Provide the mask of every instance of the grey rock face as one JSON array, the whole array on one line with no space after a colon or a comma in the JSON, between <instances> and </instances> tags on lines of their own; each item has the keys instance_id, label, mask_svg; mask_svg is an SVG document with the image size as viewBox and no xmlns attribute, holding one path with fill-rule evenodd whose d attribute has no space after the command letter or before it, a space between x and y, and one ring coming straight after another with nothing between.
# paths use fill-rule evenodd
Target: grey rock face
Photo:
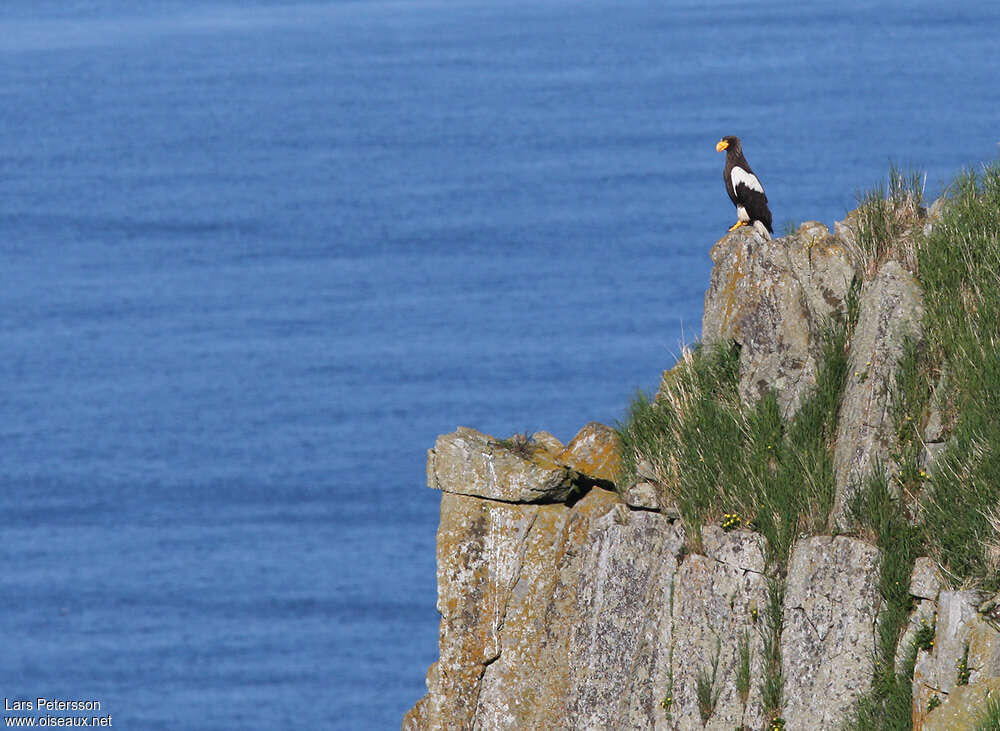
<instances>
[{"instance_id":1,"label":"grey rock face","mask_svg":"<svg viewBox=\"0 0 1000 731\"><path fill-rule=\"evenodd\" d=\"M794 545L788 567L781 643L785 706L784 713L788 731L801 731L839 728L853 702L870 684L873 672L874 630L879 603L877 586L880 551L873 546L854 538L820 536L800 540Z\"/></svg>"},{"instance_id":2,"label":"grey rock face","mask_svg":"<svg viewBox=\"0 0 1000 731\"><path fill-rule=\"evenodd\" d=\"M898 365L903 355L906 339L919 339L922 314L921 294L916 279L897 262L888 261L872 281L863 286L860 298L858 320L850 346L849 375L841 407L834 458L836 489L833 523L845 530L851 526L849 511L851 501L878 463L887 469L891 449L895 436L891 411Z\"/></svg>"},{"instance_id":3,"label":"grey rock face","mask_svg":"<svg viewBox=\"0 0 1000 731\"><path fill-rule=\"evenodd\" d=\"M697 676L717 664L708 728L729 729L744 723L758 728L763 722L759 693L762 651L756 609L765 605L764 542L758 534L709 526L701 532L705 555L683 555L685 542L681 524L651 510L631 510L613 493L595 488L574 505L509 503L467 495L459 490L444 492L438 538L438 609L441 614L440 657L427 674L428 692L404 718L404 728L549 729L704 729L695 691ZM745 700L736 687L739 637L750 642L752 689ZM457 474L443 459L478 462L464 451L437 450L429 457L437 474ZM481 450L494 449L489 439L480 439ZM674 697L667 710L660 703L671 693Z\"/></svg>"},{"instance_id":4,"label":"grey rock face","mask_svg":"<svg viewBox=\"0 0 1000 731\"><path fill-rule=\"evenodd\" d=\"M673 607L673 662L672 678L674 691L673 720L677 728L702 729L704 709L700 707L696 691L699 676L710 679L715 665L715 682L712 688L717 700L704 723L704 728L722 731L745 725L757 729L764 723L758 683L754 682L746 705L738 694L736 682L739 644L745 636L751 651L750 677L755 681L761 677L763 652L758 609L767 602L764 568L764 539L758 534L745 531L724 532L718 526L709 526L702 531L706 555L688 555L679 568L674 588Z\"/></svg>"},{"instance_id":5,"label":"grey rock face","mask_svg":"<svg viewBox=\"0 0 1000 731\"><path fill-rule=\"evenodd\" d=\"M660 509L660 498L658 492L653 484L646 482L641 482L629 487L623 494L623 498L628 505L632 507L656 510Z\"/></svg>"},{"instance_id":6,"label":"grey rock face","mask_svg":"<svg viewBox=\"0 0 1000 731\"><path fill-rule=\"evenodd\" d=\"M761 612L767 601L763 538L758 534L706 526L702 531L703 554L685 555L683 527L652 510L631 510L612 492L596 489L574 505L508 503L445 491L438 537L438 609L441 614L440 656L427 673L428 692L404 718L403 729L702 729L761 728L765 721L760 694L763 663ZM879 599L876 587L880 551L860 540L841 536L803 538L794 545L787 570L781 645L786 729L838 729L852 703L870 685ZM957 663L965 656L971 688L1000 677L1000 632L979 609L993 607L975 592L938 592L939 579L930 560L919 560L912 575L911 594L921 599L900 644L901 653L924 618L929 624L937 613L937 634L932 652L920 652L914 677L914 728L956 717L966 690L958 683ZM751 686L745 698L737 690L738 648L743 637L749 641ZM716 665L711 708L701 708L696 690L699 676L709 678ZM950 710L928 715L931 696L936 695ZM660 705L666 695L672 696L667 710Z\"/></svg>"},{"instance_id":7,"label":"grey rock face","mask_svg":"<svg viewBox=\"0 0 1000 731\"><path fill-rule=\"evenodd\" d=\"M735 342L741 346L739 391L744 403L752 403L765 393L774 390L786 419L797 410L803 397L815 383L820 343L818 336L830 321L845 316L847 296L855 274L854 267L843 249L822 224L808 221L793 236L766 241L747 228L740 229L720 240L710 252L714 265L703 317L703 339L706 343Z\"/></svg>"},{"instance_id":8,"label":"grey rock face","mask_svg":"<svg viewBox=\"0 0 1000 731\"><path fill-rule=\"evenodd\" d=\"M935 562L930 557L920 557L915 560L909 587L909 593L915 598L933 600L937 599L942 581Z\"/></svg>"},{"instance_id":9,"label":"grey rock face","mask_svg":"<svg viewBox=\"0 0 1000 731\"><path fill-rule=\"evenodd\" d=\"M622 688L632 683L631 672L640 659L637 651L645 629L662 625L662 592L656 577L665 563L668 575L682 546L682 535L658 515L644 511L632 512L620 505L589 522L578 546L569 575L592 577L590 581L577 583L573 611L575 619L569 639L568 654L569 683L567 702L569 727L575 729L620 727L618 706L622 700ZM666 648L657 648L656 655L665 654ZM647 699L647 705L654 702L655 695ZM658 663L653 661L653 678Z\"/></svg>"},{"instance_id":10,"label":"grey rock face","mask_svg":"<svg viewBox=\"0 0 1000 731\"><path fill-rule=\"evenodd\" d=\"M446 492L442 497L442 515L438 535L438 609L441 614L440 659L428 674L428 693L404 719L404 728L559 729L631 727L621 719L641 716L653 723L668 672L669 645L659 641L671 632L669 602L663 591L670 585L683 542L683 530L653 511L629 511L613 493L595 489L571 508L562 504L512 504ZM634 689L628 696L621 693L624 686Z\"/></svg>"},{"instance_id":11,"label":"grey rock face","mask_svg":"<svg viewBox=\"0 0 1000 731\"><path fill-rule=\"evenodd\" d=\"M661 705L671 686L673 652L674 622L672 612L674 587L678 568L678 557L682 550L684 535L679 523L674 523L661 554L663 561L658 571L654 571L644 600L648 609L644 620L638 627L636 651L632 665L626 674L625 684L619 689L619 699L614 703L615 712L607 727L614 729L655 729L664 731L675 728Z\"/></svg>"},{"instance_id":12,"label":"grey rock face","mask_svg":"<svg viewBox=\"0 0 1000 731\"><path fill-rule=\"evenodd\" d=\"M965 591L942 591L939 596L935 642L932 651L920 653L914 673L914 703L918 710L926 710L925 704L930 693L949 694L958 684L957 666L961 658L965 657L969 673L968 683L973 683L983 678L1000 677L1000 632L976 612L982 598L977 592Z\"/></svg>"}]
</instances>

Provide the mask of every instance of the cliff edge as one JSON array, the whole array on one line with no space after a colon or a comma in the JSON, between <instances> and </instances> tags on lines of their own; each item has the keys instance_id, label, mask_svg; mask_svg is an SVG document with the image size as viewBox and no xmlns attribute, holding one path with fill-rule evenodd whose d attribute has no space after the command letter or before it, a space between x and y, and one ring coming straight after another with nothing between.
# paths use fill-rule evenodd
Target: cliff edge
<instances>
[{"instance_id":1,"label":"cliff edge","mask_svg":"<svg viewBox=\"0 0 1000 731\"><path fill-rule=\"evenodd\" d=\"M907 536L920 517L899 477L913 461L927 475L949 437L948 417L934 398L915 406L919 435L909 439L899 427L905 395L898 384L923 336L924 296L908 257L891 247L874 258L859 239L865 232L861 208L830 230L813 221L781 239L765 240L748 228L723 237L711 251L714 267L706 296L701 353L716 351L733 383L726 393L694 389L701 355L688 352L665 377L656 399L635 412L666 424L654 449L628 428L589 424L566 446L547 433L500 439L464 427L440 437L428 454L428 485L443 492L437 542L440 656L427 673L428 692L404 717L403 729L838 729L880 701L879 677L904 685L912 728L974 728L956 719L963 709L1000 689L1000 601L980 591L949 591L938 562L923 556L895 562L902 552L869 517L892 505L891 536ZM942 207L916 210L910 228L931 229ZM718 429L696 414L700 397L713 399ZM797 497L792 513L772 492L784 479Z\"/></svg>"}]
</instances>

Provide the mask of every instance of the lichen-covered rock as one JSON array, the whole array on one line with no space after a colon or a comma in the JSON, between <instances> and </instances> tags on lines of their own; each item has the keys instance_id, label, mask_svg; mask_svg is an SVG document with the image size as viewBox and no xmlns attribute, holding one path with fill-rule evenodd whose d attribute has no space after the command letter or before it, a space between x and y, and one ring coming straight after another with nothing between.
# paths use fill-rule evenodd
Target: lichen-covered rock
<instances>
[{"instance_id":1,"label":"lichen-covered rock","mask_svg":"<svg viewBox=\"0 0 1000 731\"><path fill-rule=\"evenodd\" d=\"M820 536L799 540L793 547L787 573L781 645L785 705L784 714L787 731L807 731L838 728L854 702L870 685L873 672L874 630L879 603L877 583L880 553L876 547L854 538Z\"/></svg>"},{"instance_id":2,"label":"lichen-covered rock","mask_svg":"<svg viewBox=\"0 0 1000 731\"><path fill-rule=\"evenodd\" d=\"M476 712L480 691L480 682L487 667L499 657L502 647L501 632L507 612L508 601L521 572L523 545L538 511L538 506L514 505L445 492L442 496L440 525L437 536L438 590L437 608L441 616L436 687L430 688L432 715L446 720L456 728L471 728Z\"/></svg>"},{"instance_id":3,"label":"lichen-covered rock","mask_svg":"<svg viewBox=\"0 0 1000 731\"><path fill-rule=\"evenodd\" d=\"M767 599L766 580L764 576L764 539L758 534L747 531L724 532L717 525L703 528L702 540L706 555L693 554L686 557L678 570L673 594L673 660L672 681L674 693L672 715L676 728L726 731L746 725L753 729L763 725L763 710L756 681L746 706L738 695L736 678L740 643L745 637L751 651L750 677L755 680L761 678L763 652L759 608L765 607ZM700 707L696 691L699 675L706 680L712 678L714 665L714 683L712 687L716 702L711 708Z\"/></svg>"},{"instance_id":4,"label":"lichen-covered rock","mask_svg":"<svg viewBox=\"0 0 1000 731\"><path fill-rule=\"evenodd\" d=\"M674 624L672 613L674 588L678 565L678 558L684 545L684 533L679 522L673 524L661 554L663 558L660 568L653 573L646 600L649 614L640 630L633 663L626 675L626 681L621 690L615 717L608 728L627 729L654 729L658 731L672 731L676 727L662 704L667 696L672 693L672 673Z\"/></svg>"},{"instance_id":5,"label":"lichen-covered rock","mask_svg":"<svg viewBox=\"0 0 1000 731\"><path fill-rule=\"evenodd\" d=\"M849 358L849 375L841 406L834 457L836 492L832 523L843 530L853 525L850 514L850 503L878 463L887 470L895 433L891 410L898 367L907 339L919 339L922 309L920 288L913 276L894 260L884 264L873 280L863 285L860 297L858 319L851 342Z\"/></svg>"},{"instance_id":6,"label":"lichen-covered rock","mask_svg":"<svg viewBox=\"0 0 1000 731\"><path fill-rule=\"evenodd\" d=\"M565 660L570 629L567 623L573 619L572 598L555 590L562 580L560 565L565 562L567 545L565 540L566 524L572 512L563 505L538 506L532 527L517 550L521 553L521 570L509 599L506 613L501 619L503 627L499 657L486 668L482 679L476 716L476 727L485 729L560 728L565 716L564 704L552 701L561 699L568 684L568 675Z\"/></svg>"},{"instance_id":7,"label":"lichen-covered rock","mask_svg":"<svg viewBox=\"0 0 1000 731\"><path fill-rule=\"evenodd\" d=\"M937 598L942 582L940 573L934 560L928 557L920 557L915 560L909 587L909 593L915 598L933 600Z\"/></svg>"},{"instance_id":8,"label":"lichen-covered rock","mask_svg":"<svg viewBox=\"0 0 1000 731\"><path fill-rule=\"evenodd\" d=\"M993 622L995 625L1000 626L1000 592L997 592L996 594L986 599L979 607L978 611L989 621Z\"/></svg>"},{"instance_id":9,"label":"lichen-covered rock","mask_svg":"<svg viewBox=\"0 0 1000 731\"><path fill-rule=\"evenodd\" d=\"M457 431L438 437L433 449L428 451L427 474L428 486L449 493L482 497L505 502L557 502L565 500L573 488L572 472L558 461L546 448L529 442L519 445L499 440L470 428L459 427Z\"/></svg>"},{"instance_id":10,"label":"lichen-covered rock","mask_svg":"<svg viewBox=\"0 0 1000 731\"><path fill-rule=\"evenodd\" d=\"M581 429L566 447L557 456L558 461L590 479L602 482L613 483L617 478L620 465L620 443L615 430L597 422L591 422Z\"/></svg>"},{"instance_id":11,"label":"lichen-covered rock","mask_svg":"<svg viewBox=\"0 0 1000 731\"><path fill-rule=\"evenodd\" d=\"M919 672L925 683L940 691L950 692L956 684L956 666L964 651L967 633L966 629L974 620L979 596L976 592L947 591L940 595L938 620L934 651L926 657L927 662L921 662L915 675L915 680Z\"/></svg>"},{"instance_id":12,"label":"lichen-covered rock","mask_svg":"<svg viewBox=\"0 0 1000 731\"><path fill-rule=\"evenodd\" d=\"M637 508L655 510L659 510L661 506L660 494L654 485L648 482L640 482L626 488L623 493L623 498L627 505Z\"/></svg>"},{"instance_id":13,"label":"lichen-covered rock","mask_svg":"<svg viewBox=\"0 0 1000 731\"><path fill-rule=\"evenodd\" d=\"M764 539L756 533L708 526L701 530L701 554L686 554L684 527L661 512L630 509L615 493L594 488L573 504L501 501L464 494L454 475L465 474L481 480L481 469L449 469L446 457L483 465L468 454L473 443L486 453L497 448L490 438L465 429L462 450L454 446L458 439L440 441L430 457L432 473L449 475L451 489L443 493L438 540L438 609L441 614L439 659L427 673L428 692L404 718L405 729L658 729L676 731L764 726L760 679L764 676L763 626L767 589ZM802 539L794 548L788 571L782 647L787 729L833 728L856 696L870 683L878 550L853 538ZM748 642L750 684L744 697L737 685L740 643ZM710 708L698 702L697 683L711 677L715 666Z\"/></svg>"},{"instance_id":14,"label":"lichen-covered rock","mask_svg":"<svg viewBox=\"0 0 1000 731\"><path fill-rule=\"evenodd\" d=\"M401 725L401 731L420 731L434 728L440 724L441 717L440 712L440 702L441 698L437 673L438 662L434 662L429 668L426 675L426 686L429 692L420 698L412 708L404 715Z\"/></svg>"},{"instance_id":15,"label":"lichen-covered rock","mask_svg":"<svg viewBox=\"0 0 1000 731\"><path fill-rule=\"evenodd\" d=\"M669 602L664 601L664 586L671 582L683 544L683 529L653 511L629 511L614 493L594 489L575 504L512 504L445 492L438 535L438 609L441 614L440 658L428 674L428 694L407 714L403 727L417 729L629 728L617 719L654 709L668 672L668 645L659 646L645 640L670 634ZM626 700L621 688L633 688ZM645 682L638 668L646 668Z\"/></svg>"},{"instance_id":16,"label":"lichen-covered rock","mask_svg":"<svg viewBox=\"0 0 1000 731\"><path fill-rule=\"evenodd\" d=\"M849 212L843 220L834 223L833 234L835 238L841 245L855 264L859 264L863 258L857 246L856 233L858 222L858 209Z\"/></svg>"},{"instance_id":17,"label":"lichen-covered rock","mask_svg":"<svg viewBox=\"0 0 1000 731\"><path fill-rule=\"evenodd\" d=\"M980 718L989 700L1000 698L1000 678L990 678L979 682L955 688L939 707L929 713L920 726L914 726L914 731L978 731Z\"/></svg>"},{"instance_id":18,"label":"lichen-covered rock","mask_svg":"<svg viewBox=\"0 0 1000 731\"><path fill-rule=\"evenodd\" d=\"M559 439L547 431L542 430L535 432L531 435L531 442L544 448L554 455L558 454L566 447Z\"/></svg>"},{"instance_id":19,"label":"lichen-covered rock","mask_svg":"<svg viewBox=\"0 0 1000 731\"><path fill-rule=\"evenodd\" d=\"M904 670L909 655L913 650L912 645L918 633L926 628L936 629L937 601L942 583L942 578L934 560L928 557L920 557L915 560L909 585L909 592L915 601L915 605L898 643L895 658L895 667L898 673ZM927 652L926 648L917 650L915 657L918 661L922 652Z\"/></svg>"},{"instance_id":20,"label":"lichen-covered rock","mask_svg":"<svg viewBox=\"0 0 1000 731\"><path fill-rule=\"evenodd\" d=\"M739 391L744 403L752 403L765 393L774 390L785 417L791 417L816 381L817 360L822 344L819 336L830 322L845 315L847 298L856 271L843 249L822 224L808 221L792 236L766 241L747 227L740 229L718 241L710 253L714 263L709 290L706 294L702 333L705 343L736 342L741 346Z\"/></svg>"},{"instance_id":21,"label":"lichen-covered rock","mask_svg":"<svg viewBox=\"0 0 1000 731\"><path fill-rule=\"evenodd\" d=\"M929 717L931 698L937 696L942 702L960 686L1000 677L1000 632L976 611L983 597L972 591L941 591L938 600L937 624L934 645L931 651L919 653L913 677L913 714L915 729ZM964 678L960 672L962 666L968 671Z\"/></svg>"}]
</instances>

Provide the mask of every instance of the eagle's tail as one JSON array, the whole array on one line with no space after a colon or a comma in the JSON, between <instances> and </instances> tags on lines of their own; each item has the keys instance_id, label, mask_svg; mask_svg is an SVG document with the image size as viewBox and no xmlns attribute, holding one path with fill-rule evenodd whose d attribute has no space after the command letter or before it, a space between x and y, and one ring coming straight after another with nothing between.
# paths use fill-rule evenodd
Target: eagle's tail
<instances>
[{"instance_id":1,"label":"eagle's tail","mask_svg":"<svg viewBox=\"0 0 1000 731\"><path fill-rule=\"evenodd\" d=\"M756 219L753 223L753 227L756 232L762 236L764 240L770 240L773 238L764 223Z\"/></svg>"}]
</instances>

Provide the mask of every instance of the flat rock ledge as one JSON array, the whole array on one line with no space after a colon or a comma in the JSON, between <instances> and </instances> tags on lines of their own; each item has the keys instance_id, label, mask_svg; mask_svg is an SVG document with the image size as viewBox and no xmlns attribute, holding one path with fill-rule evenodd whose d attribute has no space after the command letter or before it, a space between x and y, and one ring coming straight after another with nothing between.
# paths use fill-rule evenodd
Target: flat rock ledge
<instances>
[{"instance_id":1,"label":"flat rock ledge","mask_svg":"<svg viewBox=\"0 0 1000 731\"><path fill-rule=\"evenodd\" d=\"M459 427L455 432L439 436L433 448L428 450L427 473L428 486L448 493L471 496L511 503L541 503L566 502L574 492L582 492L594 485L613 488L619 464L617 434L609 427L593 422L583 428L565 448L556 438L544 432L531 437L517 436L507 439L498 439L468 427Z\"/></svg>"}]
</instances>

